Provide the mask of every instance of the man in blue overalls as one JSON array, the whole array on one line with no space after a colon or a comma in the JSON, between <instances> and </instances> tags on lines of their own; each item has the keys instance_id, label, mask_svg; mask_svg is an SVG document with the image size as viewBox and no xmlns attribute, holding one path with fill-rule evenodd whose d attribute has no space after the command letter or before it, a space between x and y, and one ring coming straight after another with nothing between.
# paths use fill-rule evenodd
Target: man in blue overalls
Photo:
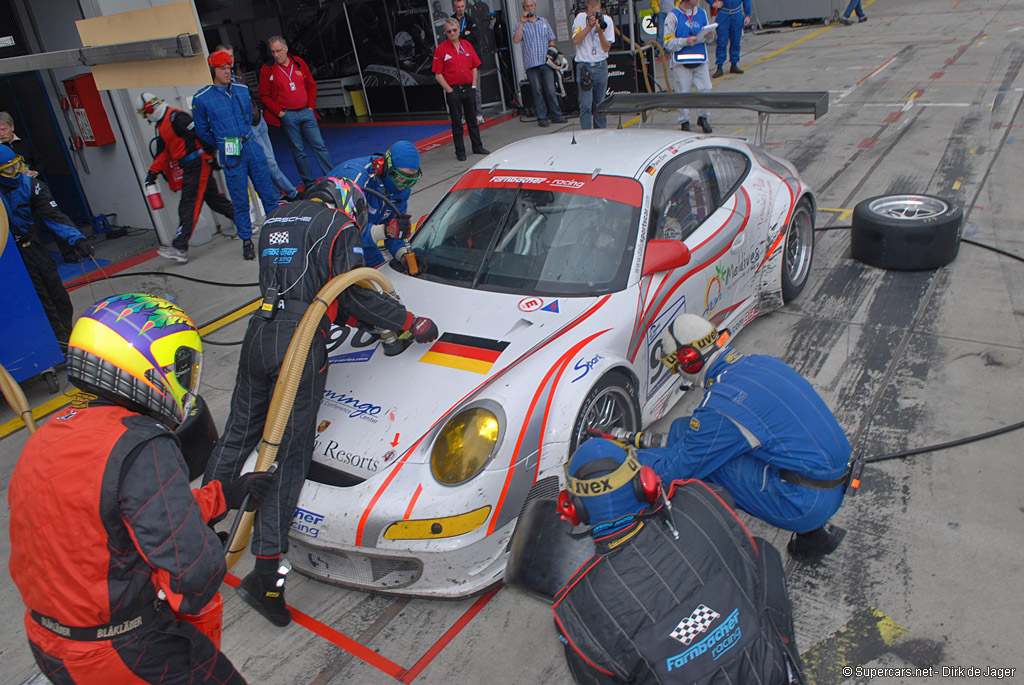
<instances>
[{"instance_id":1,"label":"man in blue overalls","mask_svg":"<svg viewBox=\"0 0 1024 685\"><path fill-rule=\"evenodd\" d=\"M265 155L252 134L252 113L250 95L247 87L232 80L232 57L225 52L217 51L207 59L214 73L214 83L197 92L193 99L193 116L196 135L209 145L219 149L220 163L224 171L234 210L234 219L238 237L243 240L243 258L250 261L256 258L249 213L248 178L252 181L266 214L279 208L278 193L272 183Z\"/></svg>"},{"instance_id":2,"label":"man in blue overalls","mask_svg":"<svg viewBox=\"0 0 1024 685\"><path fill-rule=\"evenodd\" d=\"M715 16L718 24L718 37L716 51L716 70L711 78L718 78L724 76L723 67L728 50L728 54L731 64L730 73L739 74L745 73L739 68L740 52L740 45L744 27L750 24L751 18L751 0L715 0L712 5L718 10Z\"/></svg>"},{"instance_id":3,"label":"man in blue overalls","mask_svg":"<svg viewBox=\"0 0 1024 685\"><path fill-rule=\"evenodd\" d=\"M709 74L706 43L715 39L714 29L701 38L700 33L709 23L706 10L696 7L698 0L680 0L678 7L669 12L664 22L664 47L669 56L674 83L677 93L689 93L694 86L698 93L710 92L712 88L711 78ZM705 109L698 109L698 123L704 133L712 133L712 128L709 123L709 111ZM682 131L691 131L689 109L679 109L677 120Z\"/></svg>"},{"instance_id":4,"label":"man in blue overalls","mask_svg":"<svg viewBox=\"0 0 1024 685\"><path fill-rule=\"evenodd\" d=\"M715 326L697 315L684 314L677 318L661 338L668 355L664 361L673 372L695 377L706 394L691 416L673 421L665 448L638 450L639 462L652 467L664 481L695 478L722 486L734 497L737 506L772 525L794 532L787 549L799 561L814 561L836 549L846 532L826 523L841 505L849 485L857 488L856 465L851 463L851 445L831 411L809 383L785 363L771 356L741 354L724 343Z\"/></svg>"}]
</instances>

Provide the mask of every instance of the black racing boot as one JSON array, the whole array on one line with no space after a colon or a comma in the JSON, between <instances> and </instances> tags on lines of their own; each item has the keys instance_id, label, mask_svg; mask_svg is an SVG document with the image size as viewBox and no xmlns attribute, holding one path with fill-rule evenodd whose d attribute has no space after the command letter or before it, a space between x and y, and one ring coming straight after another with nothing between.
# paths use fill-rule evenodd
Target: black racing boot
<instances>
[{"instance_id":1,"label":"black racing boot","mask_svg":"<svg viewBox=\"0 0 1024 685\"><path fill-rule=\"evenodd\" d=\"M805 563L815 562L836 549L846 535L846 530L830 524L825 525L810 532L800 534L794 533L787 546L787 550L791 557L800 562Z\"/></svg>"},{"instance_id":2,"label":"black racing boot","mask_svg":"<svg viewBox=\"0 0 1024 685\"><path fill-rule=\"evenodd\" d=\"M251 240L243 240L243 260L255 260L256 256L254 246Z\"/></svg>"},{"instance_id":3,"label":"black racing boot","mask_svg":"<svg viewBox=\"0 0 1024 685\"><path fill-rule=\"evenodd\" d=\"M696 120L701 129L703 133L708 134L712 133L713 130L709 122L707 117L700 117Z\"/></svg>"},{"instance_id":4,"label":"black racing boot","mask_svg":"<svg viewBox=\"0 0 1024 685\"><path fill-rule=\"evenodd\" d=\"M719 78L725 75L721 64L717 66L715 71L711 74L711 78Z\"/></svg>"},{"instance_id":5,"label":"black racing boot","mask_svg":"<svg viewBox=\"0 0 1024 685\"><path fill-rule=\"evenodd\" d=\"M745 72L735 63L731 63L730 73L735 74L742 74Z\"/></svg>"},{"instance_id":6,"label":"black racing boot","mask_svg":"<svg viewBox=\"0 0 1024 685\"><path fill-rule=\"evenodd\" d=\"M686 122L682 122L680 126L680 130L686 132L691 132L691 127L689 122L688 121Z\"/></svg>"},{"instance_id":7,"label":"black racing boot","mask_svg":"<svg viewBox=\"0 0 1024 685\"><path fill-rule=\"evenodd\" d=\"M275 625L282 627L286 626L292 621L292 615L285 602L285 585L286 573L263 574L253 570L241 582L235 590L237 595L245 602Z\"/></svg>"}]
</instances>

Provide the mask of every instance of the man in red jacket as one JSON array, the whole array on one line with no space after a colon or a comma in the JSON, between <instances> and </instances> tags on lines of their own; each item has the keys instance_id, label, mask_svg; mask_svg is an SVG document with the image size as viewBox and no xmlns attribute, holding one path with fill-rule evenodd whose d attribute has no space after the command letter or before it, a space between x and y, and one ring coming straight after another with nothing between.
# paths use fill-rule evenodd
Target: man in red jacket
<instances>
[{"instance_id":1,"label":"man in red jacket","mask_svg":"<svg viewBox=\"0 0 1024 685\"><path fill-rule=\"evenodd\" d=\"M286 41L280 36L273 36L267 42L274 60L261 68L259 88L259 97L265 108L264 116L269 125L281 127L284 131L293 154L302 183L308 188L316 180L305 150L306 142L311 146L321 170L321 177L333 168L329 153L325 145L317 124L315 111L317 92L317 86L307 64L299 57L289 55Z\"/></svg>"}]
</instances>

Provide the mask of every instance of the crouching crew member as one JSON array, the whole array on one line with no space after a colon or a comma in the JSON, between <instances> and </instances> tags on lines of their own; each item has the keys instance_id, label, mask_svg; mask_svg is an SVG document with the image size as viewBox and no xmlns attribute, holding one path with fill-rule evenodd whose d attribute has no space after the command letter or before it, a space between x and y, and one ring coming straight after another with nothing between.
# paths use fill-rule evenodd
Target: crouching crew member
<instances>
[{"instance_id":1,"label":"crouching crew member","mask_svg":"<svg viewBox=\"0 0 1024 685\"><path fill-rule=\"evenodd\" d=\"M208 523L239 505L247 492L257 504L271 487L271 474L251 474L225 483L216 480L197 490L189 490L188 471L176 436L172 432L190 412L199 383L202 354L200 336L188 315L176 305L148 294L116 295L96 303L77 321L70 339L66 372L71 383L99 399L84 408L68 408L57 414L30 437L20 457L9 485L11 575L26 605L25 626L38 667L53 683L245 683L226 656L190 622L179 621L175 614L197 614L213 599L226 573L223 545Z\"/></svg>"},{"instance_id":2,"label":"crouching crew member","mask_svg":"<svg viewBox=\"0 0 1024 685\"><path fill-rule=\"evenodd\" d=\"M803 682L780 554L764 540L753 538L728 504L728 493L697 480L674 482L667 496L652 469L640 465L633 450L604 439L590 439L576 451L566 468L567 490L559 494L559 511L571 522L589 524L596 550L554 598L553 614L570 669L577 683L762 683L772 685Z\"/></svg>"},{"instance_id":3,"label":"crouching crew member","mask_svg":"<svg viewBox=\"0 0 1024 685\"><path fill-rule=\"evenodd\" d=\"M786 549L800 561L813 561L836 549L846 532L826 523L840 507L849 486L857 488L860 463L851 463L851 447L840 425L814 388L792 368L772 356L743 355L727 345L714 325L693 313L679 316L662 337L663 349L669 353L665 361L672 372L692 377L706 393L692 416L673 421L666 447L638 451L639 459L665 479L698 478L722 486L733 496L738 507L773 525L794 533Z\"/></svg>"},{"instance_id":4,"label":"crouching crew member","mask_svg":"<svg viewBox=\"0 0 1024 685\"><path fill-rule=\"evenodd\" d=\"M251 319L244 338L230 413L224 433L208 463L205 482L233 478L261 439L272 396L287 348L306 309L331 278L363 265L360 231L367 218L367 204L357 185L344 179L326 178L307 192L307 199L280 207L267 218L259 242L260 286L267 308L261 308ZM288 549L287 534L312 457L316 418L327 375L327 334L332 320L341 324L351 320L398 332L421 343L435 340L439 331L430 319L412 315L394 298L370 289L354 286L342 291L320 322L320 329L311 346L278 453L279 479L256 518L252 551L256 558L255 569L243 579L236 591L240 597L275 625L286 626L292 618L283 594L288 567L280 558Z\"/></svg>"}]
</instances>

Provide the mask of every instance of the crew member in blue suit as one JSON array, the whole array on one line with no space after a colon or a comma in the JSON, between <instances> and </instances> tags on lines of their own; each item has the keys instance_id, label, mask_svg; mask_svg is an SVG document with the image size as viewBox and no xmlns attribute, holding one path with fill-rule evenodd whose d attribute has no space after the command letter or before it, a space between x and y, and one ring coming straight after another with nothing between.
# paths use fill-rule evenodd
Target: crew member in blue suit
<instances>
[{"instance_id":1,"label":"crew member in blue suit","mask_svg":"<svg viewBox=\"0 0 1024 685\"><path fill-rule=\"evenodd\" d=\"M723 76L723 66L728 52L729 59L731 63L730 73L739 74L745 73L739 68L740 54L740 45L744 27L749 25L751 21L751 0L714 0L712 6L718 10L715 16L717 24L716 71L712 74L712 78L718 78Z\"/></svg>"},{"instance_id":2,"label":"crew member in blue suit","mask_svg":"<svg viewBox=\"0 0 1024 685\"><path fill-rule=\"evenodd\" d=\"M327 177L344 178L354 182L364 190L369 209L369 217L362 238L366 266L375 268L386 262L378 244L382 240L394 260L392 264L401 270L408 271L405 258L409 251L407 240L411 232L411 217L406 213L412 186L418 181L422 174L420 167L420 153L411 141L398 141L390 146L384 155L377 154L348 160L331 170ZM384 193L398 209L398 214L381 198L366 190Z\"/></svg>"},{"instance_id":3,"label":"crew member in blue suit","mask_svg":"<svg viewBox=\"0 0 1024 685\"><path fill-rule=\"evenodd\" d=\"M41 180L30 176L22 158L6 145L0 145L0 195L8 216L11 234L16 243L46 316L61 347L66 348L72 328L73 310L71 301L53 260L39 238L39 229L44 226L73 247L83 257L93 257L94 249L68 218L61 212L47 187Z\"/></svg>"},{"instance_id":4,"label":"crew member in blue suit","mask_svg":"<svg viewBox=\"0 0 1024 685\"><path fill-rule=\"evenodd\" d=\"M248 178L252 182L267 215L279 207L278 194L272 182L265 154L253 136L250 94L247 87L232 80L232 57L224 51L213 52L207 60L213 71L214 84L200 90L193 98L193 115L195 132L200 139L219 150L220 162L225 174L227 185L232 201L237 235L243 242L243 258L250 261L256 258L249 213Z\"/></svg>"},{"instance_id":5,"label":"crew member in blue suit","mask_svg":"<svg viewBox=\"0 0 1024 685\"><path fill-rule=\"evenodd\" d=\"M856 465L851 464L851 447L845 433L815 389L791 367L771 356L742 354L727 345L714 325L694 314L681 314L661 338L668 355L664 361L673 372L695 377L706 394L691 416L673 421L666 447L638 450L639 460L667 481L694 478L714 483L728 490L740 508L773 525L794 533L786 549L799 561L814 561L836 549L846 532L827 523L841 505L849 485L856 488Z\"/></svg>"}]
</instances>

